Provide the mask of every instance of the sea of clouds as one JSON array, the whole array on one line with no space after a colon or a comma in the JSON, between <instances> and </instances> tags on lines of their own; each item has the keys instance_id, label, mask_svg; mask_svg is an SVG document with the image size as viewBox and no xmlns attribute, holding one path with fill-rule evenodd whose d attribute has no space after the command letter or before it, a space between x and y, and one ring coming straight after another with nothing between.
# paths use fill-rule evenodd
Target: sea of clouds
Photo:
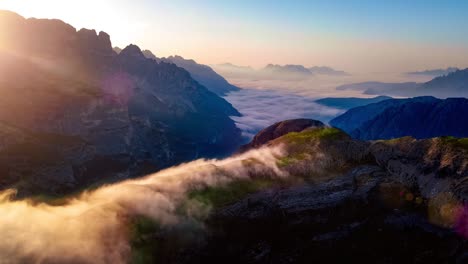
<instances>
[{"instance_id":1,"label":"sea of clouds","mask_svg":"<svg viewBox=\"0 0 468 264\"><path fill-rule=\"evenodd\" d=\"M302 118L309 118L319 120L325 123L343 112L343 110L336 109L321 105L315 102L315 99L295 94L272 90L248 89L242 89L242 90L230 93L225 98L243 115L240 117L232 117L236 124L242 131L246 139L250 139L260 130L277 122L289 119Z\"/></svg>"}]
</instances>

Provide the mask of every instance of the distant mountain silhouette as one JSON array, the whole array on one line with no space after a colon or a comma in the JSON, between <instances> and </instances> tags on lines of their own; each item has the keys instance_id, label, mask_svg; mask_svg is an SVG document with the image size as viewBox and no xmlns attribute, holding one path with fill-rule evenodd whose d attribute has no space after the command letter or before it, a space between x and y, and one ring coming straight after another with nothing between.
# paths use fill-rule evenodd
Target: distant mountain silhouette
<instances>
[{"instance_id":1,"label":"distant mountain silhouette","mask_svg":"<svg viewBox=\"0 0 468 264\"><path fill-rule=\"evenodd\" d=\"M234 151L241 142L241 133L229 116L241 115L227 101L213 93L193 79L187 71L171 63L161 62L146 58L138 46L130 45L117 54L112 47L109 34L83 29L77 31L71 26L59 20L35 19L26 19L12 12L0 11L0 18L0 48L0 99L0 124L1 128L0 153L0 186L5 187L20 183L19 191L24 194L34 192L61 193L111 177L126 178L201 157L216 157Z\"/></svg>"},{"instance_id":2,"label":"distant mountain silhouette","mask_svg":"<svg viewBox=\"0 0 468 264\"><path fill-rule=\"evenodd\" d=\"M441 98L454 97L468 97L468 69L458 70L445 75L437 77L426 83L416 83L412 82L402 83L392 83L368 82L342 85L336 88L338 90L350 90L363 91L364 94L373 95L377 95L400 96L404 97L423 96L429 95Z\"/></svg>"},{"instance_id":3,"label":"distant mountain silhouette","mask_svg":"<svg viewBox=\"0 0 468 264\"><path fill-rule=\"evenodd\" d=\"M406 136L411 136L417 138L426 138L442 136L468 137L468 99L462 98L449 98L444 100L431 97L417 97L409 99L392 99L351 109L342 115L332 120L330 124L347 132L352 136L359 139L373 140L374 139L388 139Z\"/></svg>"},{"instance_id":4,"label":"distant mountain silhouette","mask_svg":"<svg viewBox=\"0 0 468 264\"><path fill-rule=\"evenodd\" d=\"M348 76L349 74L343 71L336 70L332 68L323 66L316 66L308 68L302 65L286 64L288 65L269 64L262 68L257 70L249 66L238 66L231 63L223 63L225 64L212 65L215 69L220 71L222 73L232 77L248 77L262 79L300 79L309 78L318 75L343 76Z\"/></svg>"},{"instance_id":5,"label":"distant mountain silhouette","mask_svg":"<svg viewBox=\"0 0 468 264\"><path fill-rule=\"evenodd\" d=\"M337 87L336 90L345 90L362 91L366 94L373 94L379 92L377 91L382 91L382 95L383 94L391 93L391 91L402 91L411 90L420 85L420 84L415 82L395 83L391 83L377 82L372 81L368 82L356 83L342 85Z\"/></svg>"},{"instance_id":6,"label":"distant mountain silhouette","mask_svg":"<svg viewBox=\"0 0 468 264\"><path fill-rule=\"evenodd\" d=\"M385 100L392 99L392 97L384 96L376 96L378 97L368 98L346 97L340 98L332 97L320 99L315 101L316 102L322 105L347 110L355 107L367 105L372 103L376 103Z\"/></svg>"},{"instance_id":7,"label":"distant mountain silhouette","mask_svg":"<svg viewBox=\"0 0 468 264\"><path fill-rule=\"evenodd\" d=\"M158 61L160 60L149 50L143 50L142 52L145 57L151 59Z\"/></svg>"},{"instance_id":8,"label":"distant mountain silhouette","mask_svg":"<svg viewBox=\"0 0 468 264\"><path fill-rule=\"evenodd\" d=\"M315 67L310 67L308 68L312 73L317 74L328 75L345 76L349 76L350 74L344 71L336 70L332 68L324 66L313 66Z\"/></svg>"},{"instance_id":9,"label":"distant mountain silhouette","mask_svg":"<svg viewBox=\"0 0 468 264\"><path fill-rule=\"evenodd\" d=\"M456 71L460 69L453 67L449 67L446 69L437 69L427 70L421 71L407 72L407 74L412 75L419 75L436 77L446 75L448 74Z\"/></svg>"},{"instance_id":10,"label":"distant mountain silhouette","mask_svg":"<svg viewBox=\"0 0 468 264\"><path fill-rule=\"evenodd\" d=\"M269 64L262 69L261 68L261 72L267 73L278 74L301 75L308 76L312 76L313 74L311 71L302 65L289 65L291 64L285 65Z\"/></svg>"},{"instance_id":11,"label":"distant mountain silhouette","mask_svg":"<svg viewBox=\"0 0 468 264\"><path fill-rule=\"evenodd\" d=\"M114 51L118 54L123 50L121 48L116 46L116 47L113 48Z\"/></svg>"},{"instance_id":12,"label":"distant mountain silhouette","mask_svg":"<svg viewBox=\"0 0 468 264\"><path fill-rule=\"evenodd\" d=\"M252 67L248 66L241 66L235 65L231 63L224 63L222 64L212 65L213 67L220 68L225 68L226 70L230 70L247 71L254 71L254 69Z\"/></svg>"},{"instance_id":13,"label":"distant mountain silhouette","mask_svg":"<svg viewBox=\"0 0 468 264\"><path fill-rule=\"evenodd\" d=\"M171 56L167 58L162 58L163 61L169 62L173 63L182 68L188 71L194 79L211 91L221 96L226 94L229 92L240 90L241 89L227 82L222 76L217 73L210 67L205 65L199 64L193 60L185 59L180 56Z\"/></svg>"},{"instance_id":14,"label":"distant mountain silhouette","mask_svg":"<svg viewBox=\"0 0 468 264\"><path fill-rule=\"evenodd\" d=\"M249 66L240 66L229 63L223 63L225 64L220 64L210 65L214 70L223 76L227 77L228 78L241 78L239 79L250 78L256 79L262 76L261 75L257 70L256 70Z\"/></svg>"}]
</instances>

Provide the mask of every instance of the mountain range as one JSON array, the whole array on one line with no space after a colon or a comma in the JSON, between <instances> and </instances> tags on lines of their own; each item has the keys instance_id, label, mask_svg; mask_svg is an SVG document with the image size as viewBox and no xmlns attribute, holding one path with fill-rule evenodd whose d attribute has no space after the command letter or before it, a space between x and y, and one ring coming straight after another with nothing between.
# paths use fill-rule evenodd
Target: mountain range
<instances>
[{"instance_id":1,"label":"mountain range","mask_svg":"<svg viewBox=\"0 0 468 264\"><path fill-rule=\"evenodd\" d=\"M349 76L350 74L343 71L333 69L329 67L323 66L318 66L308 67L301 65L289 64L283 65L273 64L269 64L262 68L257 70L249 66L239 66L229 63L223 63L225 64L212 65L213 68L219 72L227 76L236 77L268 78L292 78L294 79L309 78L315 75L344 76Z\"/></svg>"},{"instance_id":2,"label":"mountain range","mask_svg":"<svg viewBox=\"0 0 468 264\"><path fill-rule=\"evenodd\" d=\"M456 71L459 70L458 68L454 67L449 67L445 69L434 69L421 71L407 72L408 75L418 75L436 77L446 75L448 74Z\"/></svg>"},{"instance_id":3,"label":"mountain range","mask_svg":"<svg viewBox=\"0 0 468 264\"><path fill-rule=\"evenodd\" d=\"M130 45L117 54L113 49L108 34L85 29L78 30L60 20L26 19L12 12L0 11L0 40L0 77L1 91L0 120L2 137L0 156L1 188L16 186L21 194L36 193L61 193L103 180L109 177L121 179L135 176L200 157L217 157L233 152L240 143L241 133L229 116L241 115L227 101L210 91L190 76L189 72L171 63L146 58L138 46Z\"/></svg>"},{"instance_id":4,"label":"mountain range","mask_svg":"<svg viewBox=\"0 0 468 264\"><path fill-rule=\"evenodd\" d=\"M384 95L400 97L409 97L430 95L441 98L454 97L468 97L468 69L458 70L442 76L437 77L427 82L423 83L408 82L404 83L392 83L370 82L348 84L337 87L336 90L350 90L361 91L365 94L370 95Z\"/></svg>"},{"instance_id":5,"label":"mountain range","mask_svg":"<svg viewBox=\"0 0 468 264\"><path fill-rule=\"evenodd\" d=\"M350 75L343 71L333 69L329 67L321 66L306 67L302 65L295 65L289 64L285 65L269 64L259 71L269 73L292 74L305 75L309 76L314 75L326 75L345 76Z\"/></svg>"},{"instance_id":6,"label":"mountain range","mask_svg":"<svg viewBox=\"0 0 468 264\"><path fill-rule=\"evenodd\" d=\"M330 121L330 124L345 131L355 138L368 140L397 138L405 136L411 136L417 138L428 138L442 136L468 137L468 99L464 98L449 98L444 100L431 97L418 97L407 99L390 99L375 103L351 109L342 115Z\"/></svg>"},{"instance_id":7,"label":"mountain range","mask_svg":"<svg viewBox=\"0 0 468 264\"><path fill-rule=\"evenodd\" d=\"M189 59L185 59L180 56L170 56L166 58L159 58L155 55L149 50L143 50L142 52L146 58L152 59L158 62L163 61L169 63L173 63L189 72L192 78L199 82L200 84L204 86L209 90L215 93L220 96L225 96L228 92L238 91L240 88L237 87L229 83L229 82L207 65L199 64L193 60ZM118 46L113 49L118 53L119 53L121 49Z\"/></svg>"}]
</instances>

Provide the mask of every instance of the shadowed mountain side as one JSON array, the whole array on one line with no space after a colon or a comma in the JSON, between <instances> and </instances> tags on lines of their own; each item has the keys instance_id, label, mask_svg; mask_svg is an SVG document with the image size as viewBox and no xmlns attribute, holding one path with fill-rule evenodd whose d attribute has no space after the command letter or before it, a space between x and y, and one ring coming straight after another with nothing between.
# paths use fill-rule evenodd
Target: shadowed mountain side
<instances>
[{"instance_id":1,"label":"shadowed mountain side","mask_svg":"<svg viewBox=\"0 0 468 264\"><path fill-rule=\"evenodd\" d=\"M2 188L17 186L21 193L43 192L60 193L109 178L122 179L201 157L217 157L229 154L239 146L241 138L240 131L229 117L240 115L227 101L208 90L193 79L187 71L173 64L145 58L138 46L130 45L117 54L112 48L109 36L105 33L83 29L78 31L60 20L26 19L11 12L1 11L0 38L4 40L0 44L0 93L2 100L0 108L0 121L3 127L4 138L0 147L2 179Z\"/></svg>"},{"instance_id":2,"label":"shadowed mountain side","mask_svg":"<svg viewBox=\"0 0 468 264\"><path fill-rule=\"evenodd\" d=\"M404 136L411 136L417 138L428 138L440 136L468 137L468 99L462 98L450 98L443 100L432 97L418 97L409 99L392 99L364 106L351 109L342 115L330 121L331 125L337 127L346 131L355 138L364 139L387 139L396 138Z\"/></svg>"},{"instance_id":3,"label":"shadowed mountain side","mask_svg":"<svg viewBox=\"0 0 468 264\"><path fill-rule=\"evenodd\" d=\"M162 58L161 60L173 63L182 68L188 71L194 79L211 91L221 96L225 95L230 92L234 91L238 91L240 88L230 84L220 75L208 66L197 63L193 60L184 59L183 57L179 56L171 56L167 58Z\"/></svg>"}]
</instances>

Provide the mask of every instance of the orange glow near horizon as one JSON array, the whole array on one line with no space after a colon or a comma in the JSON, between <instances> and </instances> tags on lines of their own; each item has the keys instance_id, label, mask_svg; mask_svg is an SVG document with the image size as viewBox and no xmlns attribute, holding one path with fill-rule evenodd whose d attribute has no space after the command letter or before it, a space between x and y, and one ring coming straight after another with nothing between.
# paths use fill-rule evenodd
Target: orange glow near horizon
<instances>
[{"instance_id":1,"label":"orange glow near horizon","mask_svg":"<svg viewBox=\"0 0 468 264\"><path fill-rule=\"evenodd\" d=\"M143 1L107 0L93 1L89 0L77 1L45 0L0 0L0 8L14 11L25 17L50 18L61 19L78 29L86 28L104 31L111 35L112 44L122 48L130 44L136 44L143 49L150 49L157 57L166 57L172 55L180 55L203 64L215 64L228 62L238 65L248 65L258 68L270 63L279 64L301 64L307 66L327 66L357 74L386 73L397 73L435 68L457 67L464 68L468 66L468 47L457 41L440 43L416 41L409 39L361 36L357 34L346 34L346 27L343 34L334 33L325 26L321 26L321 21L315 21L314 27L304 31L289 25L287 20L281 27L269 24L263 16L251 21L242 20L242 13L232 12L232 17L224 17L226 10L218 10L220 4L215 1L209 9L206 3L195 4L188 1ZM260 9L253 13L260 15L264 15Z\"/></svg>"}]
</instances>

